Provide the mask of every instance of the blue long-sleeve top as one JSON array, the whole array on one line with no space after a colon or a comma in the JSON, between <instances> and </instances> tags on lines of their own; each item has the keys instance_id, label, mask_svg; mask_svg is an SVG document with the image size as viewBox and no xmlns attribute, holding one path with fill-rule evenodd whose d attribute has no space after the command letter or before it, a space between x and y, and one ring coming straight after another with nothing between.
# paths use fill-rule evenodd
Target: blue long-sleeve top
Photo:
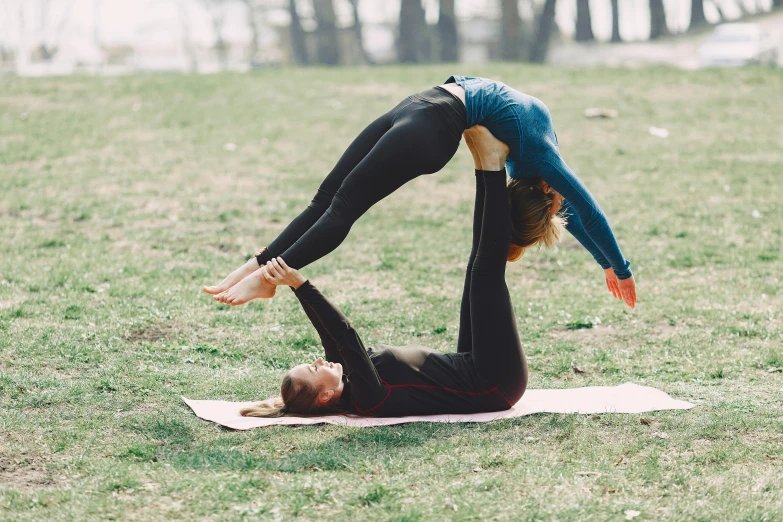
<instances>
[{"instance_id":1,"label":"blue long-sleeve top","mask_svg":"<svg viewBox=\"0 0 783 522\"><path fill-rule=\"evenodd\" d=\"M618 279L625 279L632 276L630 262L625 259L607 219L597 202L583 183L566 164L560 154L550 112L543 102L534 97L517 91L498 81L477 77L451 76L445 83L456 83L465 89L466 126L483 125L498 139L506 143L510 150L506 165L507 173L513 178L540 177L565 198L561 212L567 219L566 229L589 251L600 266L605 269L611 266Z\"/></svg>"}]
</instances>

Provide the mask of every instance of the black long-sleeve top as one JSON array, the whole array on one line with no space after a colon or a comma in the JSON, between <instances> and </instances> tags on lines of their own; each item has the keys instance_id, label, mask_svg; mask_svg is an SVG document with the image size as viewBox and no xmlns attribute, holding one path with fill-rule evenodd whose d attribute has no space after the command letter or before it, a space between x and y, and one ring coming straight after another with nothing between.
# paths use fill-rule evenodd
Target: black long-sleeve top
<instances>
[{"instance_id":1,"label":"black long-sleeve top","mask_svg":"<svg viewBox=\"0 0 783 522\"><path fill-rule=\"evenodd\" d=\"M496 384L489 382L476 372L470 352L444 354L422 346L411 345L402 347L379 345L366 349L347 318L308 281L294 291L321 338L327 361L343 365L345 386L340 400L349 412L360 415L386 417L413 415L471 413L506 410L514 403L506 399Z\"/></svg>"}]
</instances>

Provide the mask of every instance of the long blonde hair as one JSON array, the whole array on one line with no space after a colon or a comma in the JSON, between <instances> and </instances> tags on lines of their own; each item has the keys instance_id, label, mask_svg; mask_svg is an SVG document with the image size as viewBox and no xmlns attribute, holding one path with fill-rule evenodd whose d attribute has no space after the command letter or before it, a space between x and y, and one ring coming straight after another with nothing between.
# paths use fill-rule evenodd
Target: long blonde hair
<instances>
[{"instance_id":1,"label":"long blonde hair","mask_svg":"<svg viewBox=\"0 0 783 522\"><path fill-rule=\"evenodd\" d=\"M247 417L257 417L274 418L281 417L287 414L294 414L305 415L310 414L343 413L347 410L340 405L320 406L316 402L319 390L306 381L295 382L289 372L284 376L281 386L281 396L266 401L260 402L240 410L240 415Z\"/></svg>"},{"instance_id":2,"label":"long blonde hair","mask_svg":"<svg viewBox=\"0 0 783 522\"><path fill-rule=\"evenodd\" d=\"M547 193L540 187L541 178L523 178L517 179L511 178L507 184L512 223L512 233L507 260L511 262L519 260L523 256L526 249L532 246L541 245L551 248L560 239L566 220L560 215L550 215L555 196L553 192Z\"/></svg>"}]
</instances>

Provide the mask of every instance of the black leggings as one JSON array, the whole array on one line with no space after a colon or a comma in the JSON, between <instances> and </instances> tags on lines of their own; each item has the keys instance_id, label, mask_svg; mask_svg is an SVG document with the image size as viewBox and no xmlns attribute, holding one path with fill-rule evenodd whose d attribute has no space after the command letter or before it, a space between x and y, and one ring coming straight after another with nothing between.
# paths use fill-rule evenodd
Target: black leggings
<instances>
[{"instance_id":1,"label":"black leggings","mask_svg":"<svg viewBox=\"0 0 783 522\"><path fill-rule=\"evenodd\" d=\"M325 256L342 243L354 222L376 203L419 175L437 172L443 168L455 154L465 127L465 108L461 101L443 89L432 88L405 99L392 110L371 123L352 143L323 182L308 207L288 225L257 259L260 266L280 255L290 267L299 269Z\"/></svg>"},{"instance_id":2,"label":"black leggings","mask_svg":"<svg viewBox=\"0 0 783 522\"><path fill-rule=\"evenodd\" d=\"M471 353L473 366L454 366L452 371L468 372L467 378L472 380L474 371L491 386L497 386L508 406L515 404L523 395L527 386L528 372L525 357L519 340L515 316L505 280L505 269L511 233L511 221L506 186L506 171L494 172L476 171L476 197L473 232L473 243L467 270L461 306L458 351ZM358 343L351 350L357 352L364 349L358 336L346 336L352 328L348 319L335 307L316 291L306 294L299 290L297 294L308 317L318 332L328 360L338 360L338 342ZM419 373L443 371L445 367L452 368L446 361L440 365L424 366L406 374L406 380ZM482 400L488 401L486 412L498 409L493 395L487 393ZM432 375L438 382L448 382L448 375Z\"/></svg>"},{"instance_id":3,"label":"black leggings","mask_svg":"<svg viewBox=\"0 0 783 522\"><path fill-rule=\"evenodd\" d=\"M492 172L476 171L476 196L474 215L472 247L467 267L460 312L460 323L457 352L471 352L476 369L482 376L500 387L507 399L513 403L522 397L527 386L528 372L526 361L518 333L515 315L505 280L505 271L511 234L511 219L506 186L506 171Z\"/></svg>"}]
</instances>

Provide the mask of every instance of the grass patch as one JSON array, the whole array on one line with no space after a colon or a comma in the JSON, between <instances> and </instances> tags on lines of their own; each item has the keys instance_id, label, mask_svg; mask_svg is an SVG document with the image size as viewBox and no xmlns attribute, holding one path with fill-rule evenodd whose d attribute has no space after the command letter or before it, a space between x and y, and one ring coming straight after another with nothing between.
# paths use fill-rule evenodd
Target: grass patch
<instances>
[{"instance_id":1,"label":"grass patch","mask_svg":"<svg viewBox=\"0 0 783 522\"><path fill-rule=\"evenodd\" d=\"M691 411L591 416L540 415L483 425L404 425L372 429L320 426L232 432L193 417L179 397L251 400L277 395L283 371L318 354L318 338L290 292L282 288L275 299L236 308L214 303L199 287L218 282L279 232L309 201L342 152L366 125L406 97L456 73L454 66L271 70L242 75L31 78L4 77L0 136L13 137L12 147L0 140L0 225L9 238L0 254L0 516L4 520L214 519L253 518L319 520L622 520L627 509L641 512L637 520L783 520L781 461L783 289L783 216L778 189L783 146L777 115L783 77L778 69L680 71L662 68L575 70L496 64L465 68L464 74L494 77L543 100L552 111L563 156L600 202L637 276L639 304L633 312L608 294L601 270L570 235L555 250L531 252L507 268L507 280L530 369L530 388L558 388L638 382L699 404ZM459 302L470 245L474 190L472 158L463 147L443 172L414 180L365 214L340 248L304 271L352 319L366 344L419 344L451 352L457 343ZM589 106L615 107L621 117L603 122L583 118ZM649 136L649 125L669 128L669 140Z\"/></svg>"}]
</instances>

